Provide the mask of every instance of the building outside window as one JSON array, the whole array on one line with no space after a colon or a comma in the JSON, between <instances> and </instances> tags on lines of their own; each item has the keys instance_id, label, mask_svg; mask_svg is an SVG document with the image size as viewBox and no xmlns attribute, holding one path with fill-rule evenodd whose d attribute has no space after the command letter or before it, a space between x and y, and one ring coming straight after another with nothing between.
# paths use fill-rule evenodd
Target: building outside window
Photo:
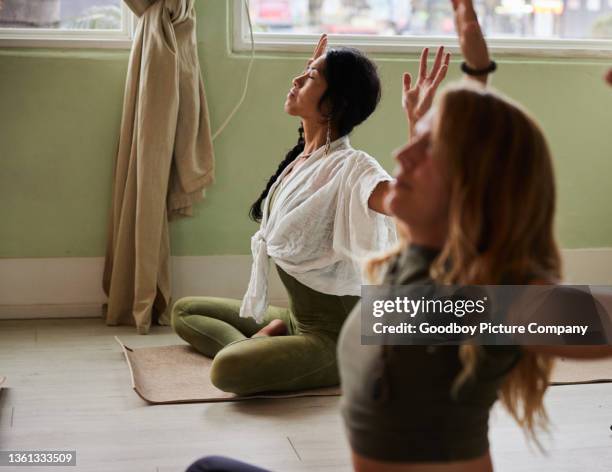
<instances>
[{"instance_id":1,"label":"building outside window","mask_svg":"<svg viewBox=\"0 0 612 472\"><path fill-rule=\"evenodd\" d=\"M250 11L256 33L315 34L325 33L337 34L391 36L454 36L453 14L450 0L250 0ZM475 6L484 31L490 38L574 39L612 39L612 0L475 0Z\"/></svg>"}]
</instances>

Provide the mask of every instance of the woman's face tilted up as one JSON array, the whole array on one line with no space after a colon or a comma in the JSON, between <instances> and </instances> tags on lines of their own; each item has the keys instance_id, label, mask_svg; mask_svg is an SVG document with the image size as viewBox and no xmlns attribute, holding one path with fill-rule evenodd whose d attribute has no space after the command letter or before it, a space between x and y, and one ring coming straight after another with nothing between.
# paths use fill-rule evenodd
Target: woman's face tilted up
<instances>
[{"instance_id":1,"label":"woman's face tilted up","mask_svg":"<svg viewBox=\"0 0 612 472\"><path fill-rule=\"evenodd\" d=\"M395 174L396 179L393 183L386 201L387 210L399 219L411 232L415 229L428 231L434 229L440 229L441 222L446 222L448 217L450 193L448 180L441 160L435 158L432 152L434 135L433 130L436 118L435 111L432 110L419 120L415 128L416 135L408 144L396 151L395 158L398 163Z\"/></svg>"},{"instance_id":2,"label":"woman's face tilted up","mask_svg":"<svg viewBox=\"0 0 612 472\"><path fill-rule=\"evenodd\" d=\"M303 73L293 79L291 88L287 96L284 106L285 112L292 116L298 116L304 119L321 121L324 119L319 105L322 97L327 89L327 82L324 75L325 61L325 54L311 63Z\"/></svg>"}]
</instances>

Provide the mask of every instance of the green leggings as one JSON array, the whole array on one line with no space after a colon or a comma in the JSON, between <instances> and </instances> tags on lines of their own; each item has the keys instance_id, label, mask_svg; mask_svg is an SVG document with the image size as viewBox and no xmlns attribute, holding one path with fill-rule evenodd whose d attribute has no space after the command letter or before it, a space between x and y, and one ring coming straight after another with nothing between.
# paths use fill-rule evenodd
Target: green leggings
<instances>
[{"instance_id":1,"label":"green leggings","mask_svg":"<svg viewBox=\"0 0 612 472\"><path fill-rule=\"evenodd\" d=\"M310 289L277 267L280 276L289 294L291 308L268 307L263 324L257 324L254 319L239 317L241 300L209 297L189 297L178 300L172 311L172 324L177 334L201 353L214 359L211 368L211 381L218 389L242 395L274 391L279 392L338 385L339 379L336 356L336 346L338 335L344 321L360 297L327 295ZM288 329L288 334L283 336L249 338L273 319L283 319Z\"/></svg>"}]
</instances>

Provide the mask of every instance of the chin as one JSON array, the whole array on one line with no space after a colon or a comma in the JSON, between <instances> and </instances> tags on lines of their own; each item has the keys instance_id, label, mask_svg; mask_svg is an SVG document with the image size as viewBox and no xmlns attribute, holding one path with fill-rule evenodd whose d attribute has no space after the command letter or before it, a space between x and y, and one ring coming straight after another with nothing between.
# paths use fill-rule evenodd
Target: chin
<instances>
[{"instance_id":1,"label":"chin","mask_svg":"<svg viewBox=\"0 0 612 472\"><path fill-rule=\"evenodd\" d=\"M390 192L385 201L385 206L387 211L394 216L402 221L406 222L407 216L411 213L410 209L409 200L406 194L400 190L393 188Z\"/></svg>"},{"instance_id":2,"label":"chin","mask_svg":"<svg viewBox=\"0 0 612 472\"><path fill-rule=\"evenodd\" d=\"M298 116L298 111L294 103L292 103L292 100L288 99L287 98L284 104L284 112L291 116Z\"/></svg>"}]
</instances>

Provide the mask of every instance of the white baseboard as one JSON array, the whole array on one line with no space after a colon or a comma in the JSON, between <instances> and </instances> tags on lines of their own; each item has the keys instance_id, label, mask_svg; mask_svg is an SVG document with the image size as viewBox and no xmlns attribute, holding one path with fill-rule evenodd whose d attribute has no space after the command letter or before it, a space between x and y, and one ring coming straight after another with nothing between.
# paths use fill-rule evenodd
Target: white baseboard
<instances>
[{"instance_id":1,"label":"white baseboard","mask_svg":"<svg viewBox=\"0 0 612 472\"><path fill-rule=\"evenodd\" d=\"M0 319L100 317L106 298L101 287L103 267L103 258L48 258L26 259L0 259ZM251 266L251 255L227 255L223 256L195 256L171 257L173 299L194 295L242 298L246 289ZM612 248L565 249L563 253L565 280L574 284L612 285ZM287 306L287 295L275 270L271 270L270 293L271 304Z\"/></svg>"},{"instance_id":2,"label":"white baseboard","mask_svg":"<svg viewBox=\"0 0 612 472\"><path fill-rule=\"evenodd\" d=\"M106 301L106 296L102 289L103 257L90 258L0 259L0 319L98 317L102 316L102 306ZM223 297L241 299L245 293L251 268L251 255L199 256L172 257L171 261L173 300L194 295ZM270 304L281 306L287 306L287 295L275 270L271 270L270 291Z\"/></svg>"},{"instance_id":3,"label":"white baseboard","mask_svg":"<svg viewBox=\"0 0 612 472\"><path fill-rule=\"evenodd\" d=\"M63 304L24 304L0 305L0 320L5 319L34 319L57 318L98 318L102 317L102 303L81 304L69 303Z\"/></svg>"},{"instance_id":4,"label":"white baseboard","mask_svg":"<svg viewBox=\"0 0 612 472\"><path fill-rule=\"evenodd\" d=\"M563 267L564 279L566 283L578 285L612 285L612 248L584 248L582 249L570 249L562 250Z\"/></svg>"}]
</instances>

